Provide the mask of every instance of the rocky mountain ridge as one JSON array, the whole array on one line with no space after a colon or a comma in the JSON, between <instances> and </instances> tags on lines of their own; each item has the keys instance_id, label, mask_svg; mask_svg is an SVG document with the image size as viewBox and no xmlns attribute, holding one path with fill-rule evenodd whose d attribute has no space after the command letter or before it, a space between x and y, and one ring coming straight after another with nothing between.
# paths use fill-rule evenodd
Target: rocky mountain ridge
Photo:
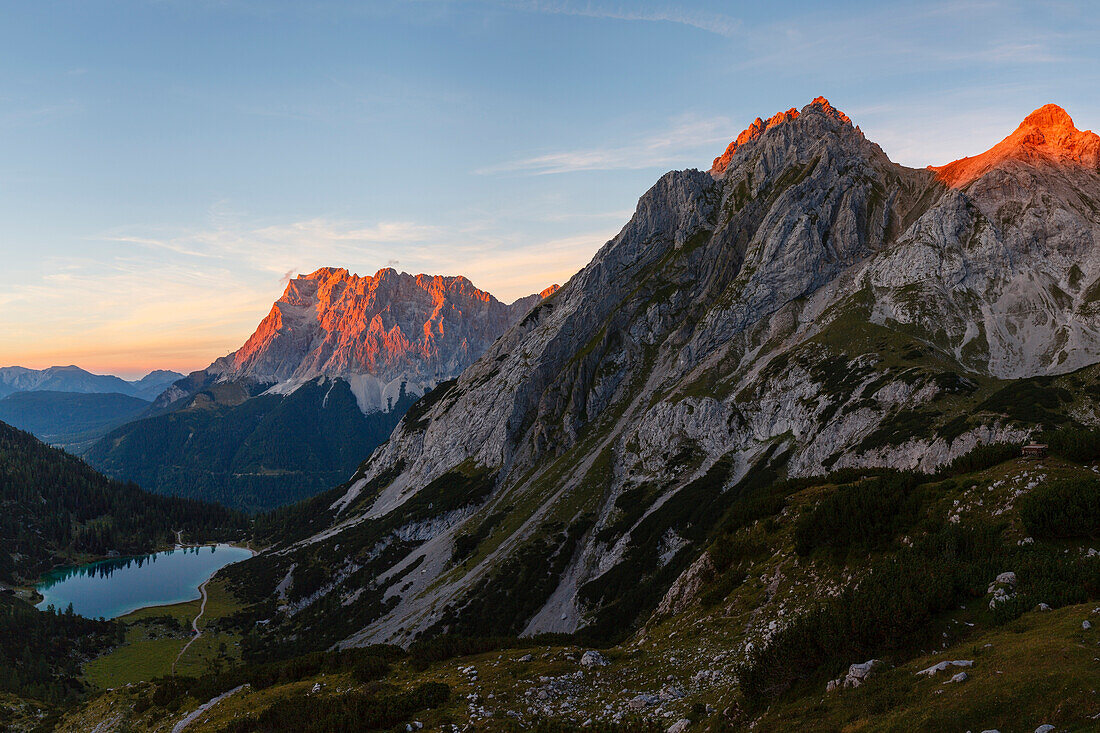
<instances>
[{"instance_id":1,"label":"rocky mountain ridge","mask_svg":"<svg viewBox=\"0 0 1100 733\"><path fill-rule=\"evenodd\" d=\"M1029 165L1048 165L1065 168L1078 168L1095 171L1100 169L1100 136L1088 130L1082 131L1077 129L1068 113L1058 105L1048 104L1036 110L1026 117L1014 132L988 151L977 156L967 157L942 166L930 166L940 180L955 188L963 187L996 168L1005 168L1010 160Z\"/></svg>"},{"instance_id":2,"label":"rocky mountain ridge","mask_svg":"<svg viewBox=\"0 0 1100 733\"><path fill-rule=\"evenodd\" d=\"M241 348L215 361L206 371L220 382L243 381L274 384L274 393L284 393L320 376L343 378L349 382L364 412L389 411L398 400L400 391L419 396L441 381L454 377L483 353L490 343L545 295L534 294L505 305L461 276L412 275L384 267L373 276L357 276L342 268L327 267L290 280L284 293ZM543 293L553 293L556 285Z\"/></svg>"},{"instance_id":3,"label":"rocky mountain ridge","mask_svg":"<svg viewBox=\"0 0 1100 733\"><path fill-rule=\"evenodd\" d=\"M294 525L272 533L275 548L241 567L290 589L295 602L271 609L270 638L314 639L316 644L406 643L421 633L483 634L591 631L598 634L645 618L698 556L724 505L762 476L806 476L866 466L932 470L984 443L1022 440L1046 420L1098 424L1097 409L1089 394L1069 389L1074 371L1100 360L1100 252L1100 174L1086 166L1039 165L1008 157L961 189L947 186L936 172L898 166L823 98L793 114L784 113L741 134L708 173L692 170L667 173L640 200L632 220L562 289L539 304L458 377L422 399L346 485L305 508ZM1036 400L1034 409L1019 409L1016 389Z\"/></svg>"}]
</instances>

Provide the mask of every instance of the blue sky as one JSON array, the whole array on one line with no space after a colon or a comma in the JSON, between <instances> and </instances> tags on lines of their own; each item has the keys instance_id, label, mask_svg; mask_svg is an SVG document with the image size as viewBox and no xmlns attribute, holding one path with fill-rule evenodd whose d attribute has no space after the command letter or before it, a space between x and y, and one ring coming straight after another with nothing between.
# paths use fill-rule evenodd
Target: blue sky
<instances>
[{"instance_id":1,"label":"blue sky","mask_svg":"<svg viewBox=\"0 0 1100 733\"><path fill-rule=\"evenodd\" d=\"M281 292L288 275L332 264L366 275L388 265L415 273L464 274L505 301L565 280L626 222L639 196L667 169L706 166L751 119L827 96L898 162L921 167L980 152L1010 132L1031 109L1052 101L1066 107L1080 128L1100 127L1100 23L1090 3L943 2L747 3L573 0L290 2L280 0L0 0L0 249L6 274L0 296L0 365L73 363L132 376L152 368L197 369L241 344Z\"/></svg>"}]
</instances>

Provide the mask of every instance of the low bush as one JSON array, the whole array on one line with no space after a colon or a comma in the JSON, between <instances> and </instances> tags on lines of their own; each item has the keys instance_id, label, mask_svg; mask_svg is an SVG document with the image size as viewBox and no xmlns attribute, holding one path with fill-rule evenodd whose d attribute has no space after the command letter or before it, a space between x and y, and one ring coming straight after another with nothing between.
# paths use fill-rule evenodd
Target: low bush
<instances>
[{"instance_id":1,"label":"low bush","mask_svg":"<svg viewBox=\"0 0 1100 733\"><path fill-rule=\"evenodd\" d=\"M850 551L865 551L880 548L904 528L912 525L919 512L923 493L917 488L920 484L917 474L898 474L890 476L877 477L841 487L799 518L795 528L795 548L799 555L807 555L820 548L826 548L842 558Z\"/></svg>"},{"instance_id":2,"label":"low bush","mask_svg":"<svg viewBox=\"0 0 1100 733\"><path fill-rule=\"evenodd\" d=\"M415 713L444 705L450 697L450 687L443 683L427 682L409 691L389 694L349 693L337 696L298 696L281 699L257 715L236 720L220 729L220 733L354 733L362 731L386 730L405 722Z\"/></svg>"},{"instance_id":3,"label":"low bush","mask_svg":"<svg viewBox=\"0 0 1100 733\"><path fill-rule=\"evenodd\" d=\"M1019 511L1025 527L1029 534L1037 538L1066 539L1100 539L1100 479L1074 478L1039 485L1020 500Z\"/></svg>"},{"instance_id":4,"label":"low bush","mask_svg":"<svg viewBox=\"0 0 1100 733\"><path fill-rule=\"evenodd\" d=\"M986 470L1020 455L1020 443L1001 443L984 444L977 446L967 453L957 457L937 472L938 477L946 478Z\"/></svg>"},{"instance_id":5,"label":"low bush","mask_svg":"<svg viewBox=\"0 0 1100 733\"><path fill-rule=\"evenodd\" d=\"M736 673L749 706L758 706L781 694L803 680L813 678L826 669L835 673L852 661L914 650L933 639L932 621L937 614L953 608L973 596L984 593L984 585L1000 566L994 558L998 529L962 529L947 525L932 537L872 564L866 580L857 587L847 589L838 597L822 601L775 634L768 643L754 648Z\"/></svg>"},{"instance_id":6,"label":"low bush","mask_svg":"<svg viewBox=\"0 0 1100 733\"><path fill-rule=\"evenodd\" d=\"M1091 430L1067 428L1054 431L1050 431L1044 434L1043 438L1047 444L1051 453L1066 459L1080 463L1090 462L1100 460L1100 430Z\"/></svg>"}]
</instances>

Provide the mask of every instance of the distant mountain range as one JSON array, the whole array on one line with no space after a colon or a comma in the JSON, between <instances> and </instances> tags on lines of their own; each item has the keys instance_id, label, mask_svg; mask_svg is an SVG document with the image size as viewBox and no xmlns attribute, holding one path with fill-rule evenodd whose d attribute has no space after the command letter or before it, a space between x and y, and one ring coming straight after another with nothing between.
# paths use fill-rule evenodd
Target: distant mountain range
<instances>
[{"instance_id":1,"label":"distant mountain range","mask_svg":"<svg viewBox=\"0 0 1100 733\"><path fill-rule=\"evenodd\" d=\"M41 440L79 453L109 430L148 411L153 400L170 385L183 377L178 372L157 369L139 380L128 381L112 375L97 375L75 366L56 366L40 370L17 367L0 368L0 420L33 434Z\"/></svg>"},{"instance_id":2,"label":"distant mountain range","mask_svg":"<svg viewBox=\"0 0 1100 733\"><path fill-rule=\"evenodd\" d=\"M134 480L151 491L211 499L250 510L269 508L311 496L345 479L371 450L384 441L410 405L442 381L452 379L488 349L491 343L557 286L505 305L463 277L415 275L384 269L366 278L351 274L346 269L326 268L293 279L242 348L175 382L157 398L148 416L117 428L87 449L86 459L110 476Z\"/></svg>"},{"instance_id":3,"label":"distant mountain range","mask_svg":"<svg viewBox=\"0 0 1100 733\"><path fill-rule=\"evenodd\" d=\"M184 375L168 370L155 370L139 380L127 381L116 376L93 374L79 367L71 366L55 366L39 370L16 366L0 368L0 397L17 392L42 391L81 393L113 393L126 395L151 402L169 385L180 379Z\"/></svg>"}]
</instances>

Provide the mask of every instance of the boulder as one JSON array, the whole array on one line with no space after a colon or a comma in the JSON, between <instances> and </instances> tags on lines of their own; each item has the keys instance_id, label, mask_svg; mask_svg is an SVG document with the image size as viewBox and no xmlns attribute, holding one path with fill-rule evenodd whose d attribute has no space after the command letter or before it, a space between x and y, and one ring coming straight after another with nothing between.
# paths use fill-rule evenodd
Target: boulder
<instances>
[{"instance_id":1,"label":"boulder","mask_svg":"<svg viewBox=\"0 0 1100 733\"><path fill-rule=\"evenodd\" d=\"M1000 604L1010 600L1015 597L1015 590L1017 583L1017 578L1015 572L1009 571L998 575L988 587L987 593L994 595L989 604L989 609L995 609Z\"/></svg>"},{"instance_id":2,"label":"boulder","mask_svg":"<svg viewBox=\"0 0 1100 733\"><path fill-rule=\"evenodd\" d=\"M1085 630L1090 630L1092 627L1091 623L1086 620L1082 622L1082 629Z\"/></svg>"},{"instance_id":3,"label":"boulder","mask_svg":"<svg viewBox=\"0 0 1100 733\"><path fill-rule=\"evenodd\" d=\"M659 697L662 702L667 702L677 700L683 698L686 694L676 686L666 685L659 691Z\"/></svg>"},{"instance_id":4,"label":"boulder","mask_svg":"<svg viewBox=\"0 0 1100 733\"><path fill-rule=\"evenodd\" d=\"M594 650L590 650L585 652L580 659L580 664L586 668L592 668L606 666L610 663L600 652Z\"/></svg>"},{"instance_id":5,"label":"boulder","mask_svg":"<svg viewBox=\"0 0 1100 733\"><path fill-rule=\"evenodd\" d=\"M950 678L950 682L955 683L959 683L967 681L969 678L967 672L959 672Z\"/></svg>"},{"instance_id":6,"label":"boulder","mask_svg":"<svg viewBox=\"0 0 1100 733\"><path fill-rule=\"evenodd\" d=\"M1036 610L1041 612L1052 611L1051 607L1045 603L1039 603Z\"/></svg>"},{"instance_id":7,"label":"boulder","mask_svg":"<svg viewBox=\"0 0 1100 733\"><path fill-rule=\"evenodd\" d=\"M667 733L683 733L689 728L691 721L685 718L681 718L674 723L667 729Z\"/></svg>"},{"instance_id":8,"label":"boulder","mask_svg":"<svg viewBox=\"0 0 1100 733\"><path fill-rule=\"evenodd\" d=\"M827 686L827 692L831 692L841 687L846 688L852 688L860 686L867 679L885 665L881 660L871 659L866 662L851 664L845 676L829 682Z\"/></svg>"},{"instance_id":9,"label":"boulder","mask_svg":"<svg viewBox=\"0 0 1100 733\"><path fill-rule=\"evenodd\" d=\"M881 668L885 664L880 660L873 659L860 664L851 664L845 679L845 686L859 686L864 681Z\"/></svg>"},{"instance_id":10,"label":"boulder","mask_svg":"<svg viewBox=\"0 0 1100 733\"><path fill-rule=\"evenodd\" d=\"M1035 729L1035 733L1053 733L1056 729L1054 725L1048 724L1043 724Z\"/></svg>"}]
</instances>

